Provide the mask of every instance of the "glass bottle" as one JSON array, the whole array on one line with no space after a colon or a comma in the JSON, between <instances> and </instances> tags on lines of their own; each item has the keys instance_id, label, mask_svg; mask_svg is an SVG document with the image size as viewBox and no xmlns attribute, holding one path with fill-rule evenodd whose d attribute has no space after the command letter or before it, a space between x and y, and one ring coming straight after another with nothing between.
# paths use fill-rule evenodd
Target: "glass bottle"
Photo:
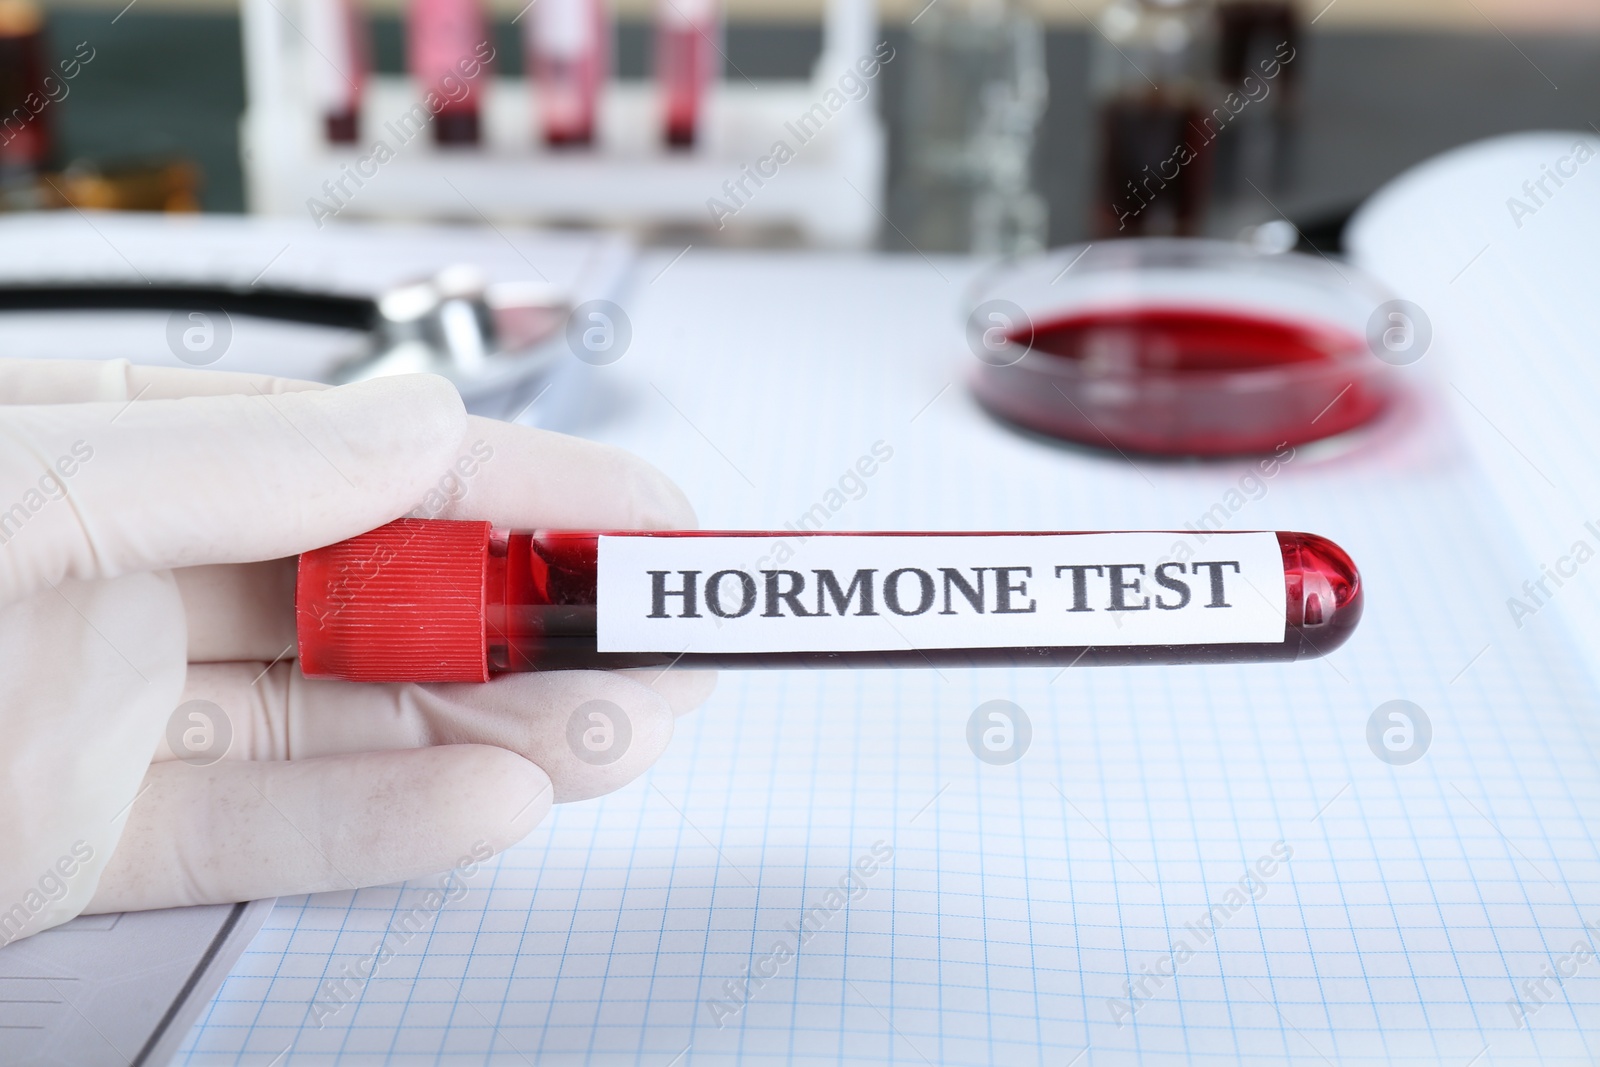
<instances>
[{"instance_id":1,"label":"glass bottle","mask_svg":"<svg viewBox=\"0 0 1600 1067\"><path fill-rule=\"evenodd\" d=\"M916 248L927 251L968 251L983 254L1021 254L1043 248L1047 238L1048 211L1031 178L1035 130L1047 99L1042 30L1013 0L942 0L924 10L912 24L905 107L904 180L898 213L906 220L905 235Z\"/></svg>"},{"instance_id":2,"label":"glass bottle","mask_svg":"<svg viewBox=\"0 0 1600 1067\"><path fill-rule=\"evenodd\" d=\"M1227 136L1220 140L1216 177L1219 196L1259 200L1251 185L1265 191L1284 188L1288 183L1293 137L1299 108L1301 21L1294 0L1220 0L1217 8L1218 76L1225 95L1223 104L1234 116Z\"/></svg>"},{"instance_id":3,"label":"glass bottle","mask_svg":"<svg viewBox=\"0 0 1600 1067\"><path fill-rule=\"evenodd\" d=\"M1117 0L1101 14L1091 48L1091 86L1097 114L1098 154L1090 227L1097 237L1194 235L1201 232L1210 195L1215 140L1228 121L1215 111L1214 10L1209 0Z\"/></svg>"}]
</instances>

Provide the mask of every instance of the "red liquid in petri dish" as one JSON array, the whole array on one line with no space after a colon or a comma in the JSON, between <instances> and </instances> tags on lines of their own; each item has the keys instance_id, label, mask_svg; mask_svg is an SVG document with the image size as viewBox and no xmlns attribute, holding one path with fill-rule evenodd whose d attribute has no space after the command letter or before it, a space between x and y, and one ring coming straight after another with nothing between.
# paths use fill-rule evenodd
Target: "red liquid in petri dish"
<instances>
[{"instance_id":1,"label":"red liquid in petri dish","mask_svg":"<svg viewBox=\"0 0 1600 1067\"><path fill-rule=\"evenodd\" d=\"M1391 389L1361 335L1330 325L1199 308L1149 306L1073 313L1013 332L1009 340L1029 350L1012 366L981 365L972 385L979 400L992 413L1029 430L1093 447L1160 456L1215 457L1264 453L1341 434L1374 420L1390 403Z\"/></svg>"}]
</instances>

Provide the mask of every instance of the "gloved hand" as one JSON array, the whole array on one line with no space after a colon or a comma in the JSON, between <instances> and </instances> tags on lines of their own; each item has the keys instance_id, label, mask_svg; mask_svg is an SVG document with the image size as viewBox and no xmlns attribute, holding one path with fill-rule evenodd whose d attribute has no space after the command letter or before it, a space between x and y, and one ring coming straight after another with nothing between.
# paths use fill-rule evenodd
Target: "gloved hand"
<instances>
[{"instance_id":1,"label":"gloved hand","mask_svg":"<svg viewBox=\"0 0 1600 1067\"><path fill-rule=\"evenodd\" d=\"M511 527L660 528L694 524L684 496L659 472L621 450L465 415L454 389L441 378L411 375L333 389L264 377L95 363L0 360L0 369L0 944L88 913L222 902L387 883L441 871L523 839L555 802L601 795L635 778L667 745L674 715L710 692L707 676L654 672L513 674L482 685L369 685L304 679L294 664L294 556L404 516L485 519ZM609 763L584 759L566 740L572 710L595 698L612 702L629 718L627 750Z\"/></svg>"}]
</instances>

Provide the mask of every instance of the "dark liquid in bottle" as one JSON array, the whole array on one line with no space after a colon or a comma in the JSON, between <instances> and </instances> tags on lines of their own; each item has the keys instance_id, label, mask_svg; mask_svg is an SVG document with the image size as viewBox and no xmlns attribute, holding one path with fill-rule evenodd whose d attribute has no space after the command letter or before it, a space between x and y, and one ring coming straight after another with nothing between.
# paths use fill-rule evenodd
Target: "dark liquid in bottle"
<instances>
[{"instance_id":1,"label":"dark liquid in bottle","mask_svg":"<svg viewBox=\"0 0 1600 1067\"><path fill-rule=\"evenodd\" d=\"M1245 77L1268 78L1281 99L1292 98L1298 82L1298 71L1292 58L1297 56L1300 33L1298 16L1290 0L1236 0L1218 7L1218 73L1225 89L1236 90L1243 84Z\"/></svg>"},{"instance_id":2,"label":"dark liquid in bottle","mask_svg":"<svg viewBox=\"0 0 1600 1067\"><path fill-rule=\"evenodd\" d=\"M1200 232L1210 191L1214 126L1207 127L1210 116L1193 97L1161 90L1114 97L1101 105L1099 171L1092 229L1098 237L1160 236L1191 236Z\"/></svg>"},{"instance_id":3,"label":"dark liquid in bottle","mask_svg":"<svg viewBox=\"0 0 1600 1067\"><path fill-rule=\"evenodd\" d=\"M1289 182L1294 115L1298 105L1300 27L1298 16L1290 0L1238 0L1218 7L1218 75L1224 89L1235 94L1241 109L1218 142L1217 185L1220 196L1232 198L1258 198L1255 189L1283 188Z\"/></svg>"}]
</instances>

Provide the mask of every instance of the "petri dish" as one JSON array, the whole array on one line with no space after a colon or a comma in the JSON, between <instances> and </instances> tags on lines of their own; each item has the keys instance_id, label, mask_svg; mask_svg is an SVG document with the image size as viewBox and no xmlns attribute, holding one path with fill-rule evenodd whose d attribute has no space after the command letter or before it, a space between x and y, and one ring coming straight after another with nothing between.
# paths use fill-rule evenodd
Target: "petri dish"
<instances>
[{"instance_id":1,"label":"petri dish","mask_svg":"<svg viewBox=\"0 0 1600 1067\"><path fill-rule=\"evenodd\" d=\"M1349 265L1291 252L1269 253L1235 242L1197 239L1141 238L1081 245L1003 264L977 280L969 293L968 341L979 360L969 383L977 399L993 415L1024 429L1089 447L1155 456L1208 458L1260 454L1352 433L1387 412L1398 395L1397 365L1410 361L1403 345L1379 358L1369 340L1373 325L1394 302L1383 287Z\"/></svg>"}]
</instances>

